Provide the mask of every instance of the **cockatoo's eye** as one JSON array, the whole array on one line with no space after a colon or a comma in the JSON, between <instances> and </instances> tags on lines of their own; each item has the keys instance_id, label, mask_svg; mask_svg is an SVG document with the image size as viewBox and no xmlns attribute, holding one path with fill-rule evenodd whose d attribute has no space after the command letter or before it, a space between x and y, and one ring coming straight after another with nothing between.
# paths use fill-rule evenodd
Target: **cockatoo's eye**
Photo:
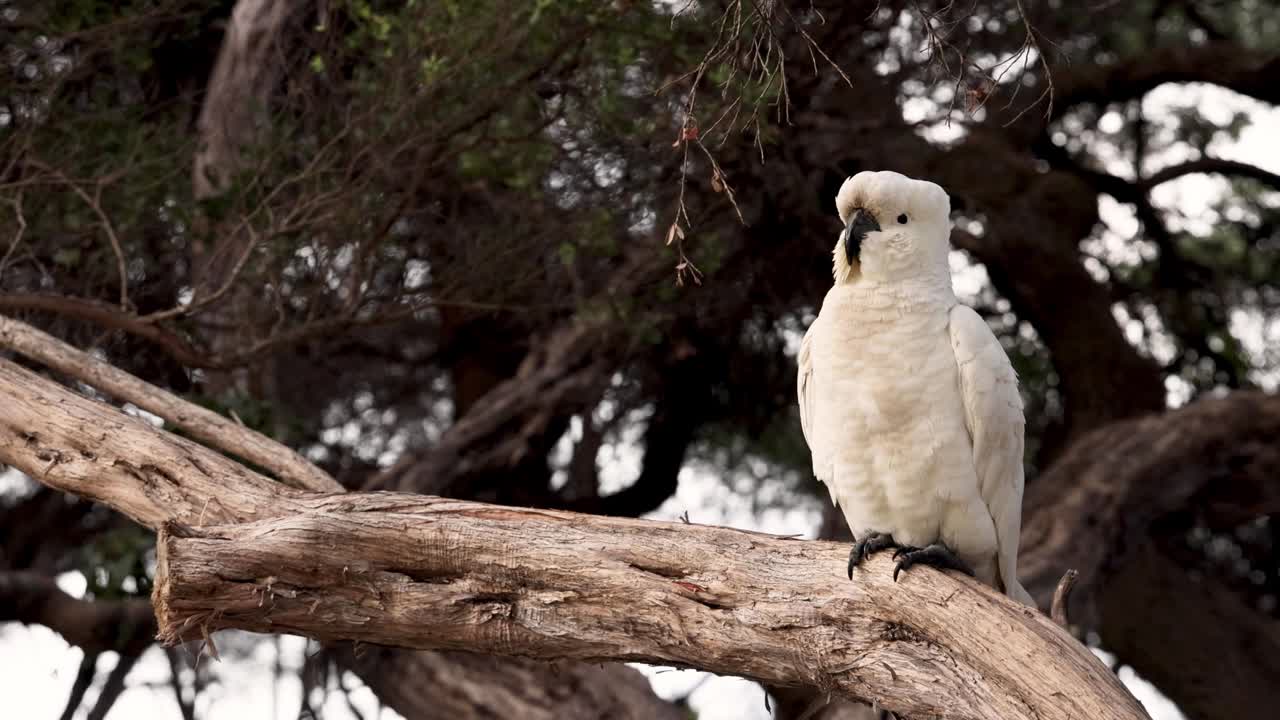
<instances>
[{"instance_id":1,"label":"cockatoo's eye","mask_svg":"<svg viewBox=\"0 0 1280 720\"><path fill-rule=\"evenodd\" d=\"M907 224L908 220L908 216L905 214L900 214L897 218L897 222L900 224Z\"/></svg>"}]
</instances>

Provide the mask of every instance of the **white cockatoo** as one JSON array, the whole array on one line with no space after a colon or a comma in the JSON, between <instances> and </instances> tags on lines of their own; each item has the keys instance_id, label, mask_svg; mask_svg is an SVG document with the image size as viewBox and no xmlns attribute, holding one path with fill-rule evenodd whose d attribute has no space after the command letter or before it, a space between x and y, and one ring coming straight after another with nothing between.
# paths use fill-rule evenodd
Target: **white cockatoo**
<instances>
[{"instance_id":1,"label":"white cockatoo","mask_svg":"<svg viewBox=\"0 0 1280 720\"><path fill-rule=\"evenodd\" d=\"M856 541L849 560L849 574L869 553L896 547L894 576L915 563L964 571L1026 604L1035 604L1016 576L1023 489L1024 414L1015 373L997 338L976 311L959 303L953 291L949 265L950 199L940 186L892 172L862 172L844 181L835 201L844 229L834 248L834 283L803 340L799 354L798 393L803 433L811 452L814 471L844 515Z\"/></svg>"}]
</instances>

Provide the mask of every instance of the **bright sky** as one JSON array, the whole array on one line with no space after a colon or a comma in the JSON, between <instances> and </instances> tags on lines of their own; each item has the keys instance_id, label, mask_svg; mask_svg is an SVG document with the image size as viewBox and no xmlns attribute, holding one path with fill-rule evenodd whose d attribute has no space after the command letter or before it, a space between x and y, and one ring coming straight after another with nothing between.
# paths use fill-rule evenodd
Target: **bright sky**
<instances>
[{"instance_id":1,"label":"bright sky","mask_svg":"<svg viewBox=\"0 0 1280 720\"><path fill-rule=\"evenodd\" d=\"M301 666L305 643L299 638L285 638L278 643L265 640L249 648L245 658L217 663L219 682L205 689L197 700L197 715L203 720L292 720L297 717L301 690L296 674L277 683L268 682L276 663L295 669ZM6 716L36 720L59 717L83 654L43 627L0 626L0 697L5 698ZM687 510L695 521L812 537L818 524L818 501L787 510L757 508L752 496L732 489L704 469L685 468L677 494L653 515L671 520ZM1254 121L1238 142L1217 144L1210 149L1216 156L1250 162L1280 174L1280 110L1266 108L1227 91L1207 86L1164 87L1150 94L1144 107L1149 116L1159 119L1173 105L1193 102L1210 118L1226 118L1235 108L1249 111ZM737 678L709 677L703 672L645 668L658 692L665 697L681 696L697 685L690 701L703 720L768 720L763 694L757 685ZM109 715L109 720L167 720L181 717L168 684L169 669L163 653L153 647L130 673L127 690ZM1214 220L1206 213L1210 201L1224 186L1219 178L1189 176L1160 188L1155 198L1162 207L1179 209L1189 227L1206 226ZM1261 354L1266 343L1280 343L1280 320L1239 312L1231 328L1250 352ZM1130 209L1105 199L1100 205L1105 223L1115 231L1099 250L1120 257L1131 250L1123 240L1137 227ZM638 449L625 443L604 450L605 484L623 485L638 472ZM1119 676L1148 708L1154 720L1179 720L1183 716L1151 686L1126 669ZM399 717L388 709L377 715L378 702L367 688L353 693L352 701L366 719ZM321 707L325 720L354 719L340 693L331 693ZM981 268L967 268L957 276L957 290L971 296L986 274ZM115 656L104 656L98 663L99 680L90 691L85 707L90 707ZM60 580L70 593L84 592L84 579L72 573ZM1151 170L1184 158L1153 156ZM1178 402L1181 389L1170 386L1171 401ZM1103 117L1102 128L1120 119ZM1275 387L1274 373L1263 383ZM361 686L360 680L351 677L349 686ZM1112 172L1128 172L1118 164Z\"/></svg>"}]
</instances>

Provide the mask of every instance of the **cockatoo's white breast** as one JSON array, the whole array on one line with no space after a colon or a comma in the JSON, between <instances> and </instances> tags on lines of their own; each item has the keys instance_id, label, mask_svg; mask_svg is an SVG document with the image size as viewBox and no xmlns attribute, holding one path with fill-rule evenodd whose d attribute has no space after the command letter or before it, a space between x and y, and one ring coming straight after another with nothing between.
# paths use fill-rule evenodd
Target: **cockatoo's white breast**
<instances>
[{"instance_id":1,"label":"cockatoo's white breast","mask_svg":"<svg viewBox=\"0 0 1280 720\"><path fill-rule=\"evenodd\" d=\"M957 365L948 327L949 310L956 302L950 289L905 283L882 285L862 283L834 285L823 301L811 350L814 378L821 378L822 401L815 403L812 425L816 432L838 435L816 445L828 448L821 477L827 482L856 537L871 532L889 533L900 543L919 546L943 540L987 582L994 582L996 539L993 523L980 497Z\"/></svg>"}]
</instances>

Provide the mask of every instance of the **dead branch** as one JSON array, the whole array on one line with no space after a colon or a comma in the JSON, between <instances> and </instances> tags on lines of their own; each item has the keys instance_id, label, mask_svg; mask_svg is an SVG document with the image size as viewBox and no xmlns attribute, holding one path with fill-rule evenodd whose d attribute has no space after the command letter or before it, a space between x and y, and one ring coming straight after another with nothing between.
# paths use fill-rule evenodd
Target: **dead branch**
<instances>
[{"instance_id":1,"label":"dead branch","mask_svg":"<svg viewBox=\"0 0 1280 720\"><path fill-rule=\"evenodd\" d=\"M1070 625L1068 617L1068 609L1070 594L1078 577L1078 572L1072 568L1064 573L1055 590L1052 601L1050 617L1060 626L1070 632Z\"/></svg>"},{"instance_id":2,"label":"dead branch","mask_svg":"<svg viewBox=\"0 0 1280 720\"><path fill-rule=\"evenodd\" d=\"M262 476L221 455L63 388L55 383L0 358L0 463L7 463L51 487L103 502L153 529L169 519L192 525L240 522L306 510L303 493ZM623 666L567 663L554 666L514 658L497 665L491 657L478 662L468 653L404 653L366 647L353 651L348 647L336 648L344 665L362 675L383 699L407 717L515 717L545 720L567 717L615 717L674 718L671 705L656 698L638 672Z\"/></svg>"},{"instance_id":3,"label":"dead branch","mask_svg":"<svg viewBox=\"0 0 1280 720\"><path fill-rule=\"evenodd\" d=\"M169 524L160 532L154 601L162 640L194 639L221 628L297 633L317 638L553 659L637 661L688 666L784 685L812 685L851 699L873 702L904 717L1000 718L1142 718L1142 710L1093 654L1039 613L1018 605L971 580L927 570L893 583L889 558L880 556L850 582L841 577L848 551L844 544L801 541L708 526L589 516L390 493L361 493L312 501L307 512L239 525L200 528Z\"/></svg>"},{"instance_id":4,"label":"dead branch","mask_svg":"<svg viewBox=\"0 0 1280 720\"><path fill-rule=\"evenodd\" d=\"M1043 616L966 579L924 570L893 584L886 559L877 559L851 583L841 578L847 549L840 544L798 541L720 528L517 509L390 493L312 496L275 483L200 445L178 438L0 359L0 459L50 486L103 502L156 529L170 524L160 540L159 615L168 638L230 626L399 645L546 658L640 660L688 665L784 685L810 685L893 710L903 717L1136 718L1146 717L1112 674L1083 647Z\"/></svg>"},{"instance_id":5,"label":"dead branch","mask_svg":"<svg viewBox=\"0 0 1280 720\"><path fill-rule=\"evenodd\" d=\"M299 488L323 492L343 492L342 486L326 473L286 446L220 415L142 381L123 371L27 324L0 315L0 346L12 350L160 417L210 446L230 453L271 471L282 481Z\"/></svg>"},{"instance_id":6,"label":"dead branch","mask_svg":"<svg viewBox=\"0 0 1280 720\"><path fill-rule=\"evenodd\" d=\"M195 525L235 522L292 511L304 493L251 471L226 456L71 391L5 359L0 362L0 460L50 487L103 503L152 529L171 519Z\"/></svg>"}]
</instances>

